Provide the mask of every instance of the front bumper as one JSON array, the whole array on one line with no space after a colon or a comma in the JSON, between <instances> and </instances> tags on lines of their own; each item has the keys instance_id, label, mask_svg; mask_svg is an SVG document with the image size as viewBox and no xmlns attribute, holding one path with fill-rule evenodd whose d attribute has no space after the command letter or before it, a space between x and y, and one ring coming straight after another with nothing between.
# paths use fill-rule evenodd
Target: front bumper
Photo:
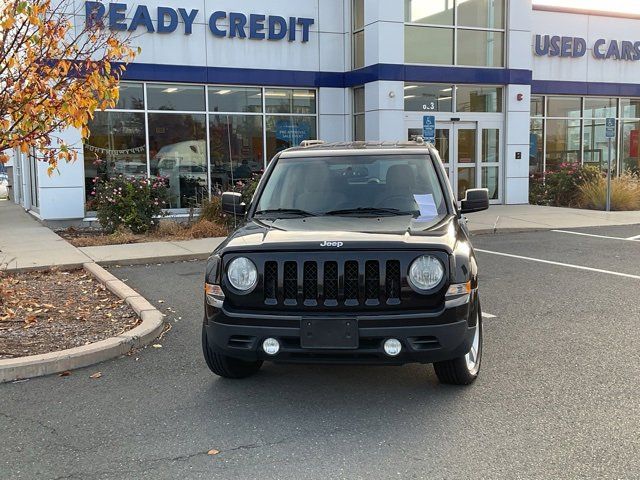
<instances>
[{"instance_id":1,"label":"front bumper","mask_svg":"<svg viewBox=\"0 0 640 480\"><path fill-rule=\"evenodd\" d=\"M468 304L443 309L437 312L369 315L334 313L320 316L327 319L355 319L358 323L359 345L357 349L338 350L301 348L300 329L301 316L283 315L264 315L233 312L206 305L205 322L206 335L209 348L220 354L248 361L264 360L286 363L319 363L400 365L408 363L430 363L454 359L467 353L471 348L477 311L477 302L473 296ZM383 342L390 338L397 338L402 344L402 351L397 357L390 357L384 353ZM263 340L270 337L278 339L281 345L280 352L274 356L267 355L261 348Z\"/></svg>"}]
</instances>

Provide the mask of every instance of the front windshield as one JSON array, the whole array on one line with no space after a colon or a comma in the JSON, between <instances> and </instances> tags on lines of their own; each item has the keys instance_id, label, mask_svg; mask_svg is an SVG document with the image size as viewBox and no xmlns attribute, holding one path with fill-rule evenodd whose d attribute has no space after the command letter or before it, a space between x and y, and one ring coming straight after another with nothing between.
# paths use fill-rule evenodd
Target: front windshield
<instances>
[{"instance_id":1,"label":"front windshield","mask_svg":"<svg viewBox=\"0 0 640 480\"><path fill-rule=\"evenodd\" d=\"M428 155L347 155L341 156L302 158L281 158L273 170L256 207L255 215L325 215L350 216L411 215L426 220L432 220L445 215L447 210L442 189L432 161Z\"/></svg>"}]
</instances>

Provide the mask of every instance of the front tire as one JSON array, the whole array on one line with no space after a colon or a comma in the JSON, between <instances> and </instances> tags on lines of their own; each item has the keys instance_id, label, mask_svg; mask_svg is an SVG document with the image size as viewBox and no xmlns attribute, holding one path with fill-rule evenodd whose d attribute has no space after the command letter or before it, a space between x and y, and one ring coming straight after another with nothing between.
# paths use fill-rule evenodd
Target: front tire
<instances>
[{"instance_id":1,"label":"front tire","mask_svg":"<svg viewBox=\"0 0 640 480\"><path fill-rule=\"evenodd\" d=\"M205 360L210 370L215 374L223 378L236 379L240 379L248 377L256 373L261 368L263 361L248 362L224 355L218 353L212 350L209 345L205 326L203 324L202 331L202 347Z\"/></svg>"},{"instance_id":2,"label":"front tire","mask_svg":"<svg viewBox=\"0 0 640 480\"><path fill-rule=\"evenodd\" d=\"M436 375L441 383L453 385L469 385L477 379L480 369L482 357L482 317L480 308L478 304L477 315L477 319L473 341L470 351L465 355L452 360L434 363L434 368Z\"/></svg>"}]
</instances>

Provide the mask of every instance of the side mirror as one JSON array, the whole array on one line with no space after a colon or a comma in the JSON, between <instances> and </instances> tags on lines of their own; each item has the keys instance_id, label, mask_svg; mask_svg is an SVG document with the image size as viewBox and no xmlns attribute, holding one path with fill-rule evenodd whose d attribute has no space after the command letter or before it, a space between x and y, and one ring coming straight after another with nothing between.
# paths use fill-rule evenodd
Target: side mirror
<instances>
[{"instance_id":1,"label":"side mirror","mask_svg":"<svg viewBox=\"0 0 640 480\"><path fill-rule=\"evenodd\" d=\"M242 202L240 193L232 192L226 192L222 194L221 201L222 210L224 213L236 216L243 216L246 211L246 204Z\"/></svg>"},{"instance_id":2,"label":"side mirror","mask_svg":"<svg viewBox=\"0 0 640 480\"><path fill-rule=\"evenodd\" d=\"M487 188L482 188L478 189L469 189L466 191L465 198L461 202L461 213L464 214L472 213L487 210L489 207L489 196Z\"/></svg>"}]
</instances>

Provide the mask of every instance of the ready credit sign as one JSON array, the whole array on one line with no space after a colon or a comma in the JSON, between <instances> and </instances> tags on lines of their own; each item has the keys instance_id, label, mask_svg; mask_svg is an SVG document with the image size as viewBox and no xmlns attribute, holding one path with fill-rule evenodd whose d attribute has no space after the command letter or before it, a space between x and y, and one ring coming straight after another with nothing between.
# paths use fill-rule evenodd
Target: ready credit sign
<instances>
[{"instance_id":1,"label":"ready credit sign","mask_svg":"<svg viewBox=\"0 0 640 480\"><path fill-rule=\"evenodd\" d=\"M423 117L423 138L426 142L434 144L435 143L435 139L436 121L435 116L427 115Z\"/></svg>"}]
</instances>

